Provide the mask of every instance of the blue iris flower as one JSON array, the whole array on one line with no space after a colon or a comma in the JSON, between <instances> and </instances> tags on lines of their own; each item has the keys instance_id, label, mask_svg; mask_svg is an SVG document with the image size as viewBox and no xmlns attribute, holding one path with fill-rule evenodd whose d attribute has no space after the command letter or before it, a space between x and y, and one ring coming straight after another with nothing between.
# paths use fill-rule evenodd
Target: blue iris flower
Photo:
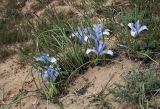
<instances>
[{"instance_id":1,"label":"blue iris flower","mask_svg":"<svg viewBox=\"0 0 160 109\"><path fill-rule=\"evenodd\" d=\"M85 31L82 31L80 27L78 25L77 30L77 32L71 34L73 35L70 36L75 37L76 36L79 40L81 44L82 44L87 41L88 37Z\"/></svg>"},{"instance_id":2,"label":"blue iris flower","mask_svg":"<svg viewBox=\"0 0 160 109\"><path fill-rule=\"evenodd\" d=\"M56 61L57 60L53 57L51 57L47 54L43 53L41 53L39 57L35 58L37 62L38 61L42 62L46 64L51 63L55 63Z\"/></svg>"},{"instance_id":3,"label":"blue iris flower","mask_svg":"<svg viewBox=\"0 0 160 109\"><path fill-rule=\"evenodd\" d=\"M135 37L139 35L143 30L148 30L147 26L143 25L141 26L139 22L139 19L135 24L133 23L129 23L128 26L130 27L131 31L131 36Z\"/></svg>"},{"instance_id":4,"label":"blue iris flower","mask_svg":"<svg viewBox=\"0 0 160 109\"><path fill-rule=\"evenodd\" d=\"M87 42L88 38L96 39L96 38L100 39L103 35L110 35L109 31L110 33L110 30L108 29L104 29L103 25L101 24L95 24L97 25L93 25L93 29L92 27L88 27L82 30L81 29L78 25L77 30L77 32L71 34L72 37L75 37L76 36L79 40L81 44L84 44L82 43Z\"/></svg>"},{"instance_id":5,"label":"blue iris flower","mask_svg":"<svg viewBox=\"0 0 160 109\"><path fill-rule=\"evenodd\" d=\"M109 54L109 55L113 56L113 52L112 51L107 49L106 46L106 44L105 43L100 41L101 37L104 35L109 35L109 30L108 29L104 30L103 31L103 26L99 24L100 25L95 25L93 32L91 31L93 30L89 30L92 32L90 32L95 43L95 47L91 49L89 48L87 49L86 54L88 54L92 52L96 54L97 55Z\"/></svg>"},{"instance_id":6,"label":"blue iris flower","mask_svg":"<svg viewBox=\"0 0 160 109\"><path fill-rule=\"evenodd\" d=\"M94 25L93 29L91 28L87 28L88 32L88 35L92 37L94 39L99 39L104 35L108 35L106 36L110 35L110 30L108 29L104 29L103 25L101 24L97 24L95 25Z\"/></svg>"},{"instance_id":7,"label":"blue iris flower","mask_svg":"<svg viewBox=\"0 0 160 109\"><path fill-rule=\"evenodd\" d=\"M50 82L54 82L58 76L60 74L56 68L53 68L53 66L49 66L47 70L42 70L41 75L44 79L45 78Z\"/></svg>"},{"instance_id":8,"label":"blue iris flower","mask_svg":"<svg viewBox=\"0 0 160 109\"><path fill-rule=\"evenodd\" d=\"M109 55L113 56L113 52L112 51L107 49L106 46L107 45L103 42L100 42L99 39L95 39L95 47L92 49L88 48L86 52L86 54L88 54L92 52L96 54L97 55L109 54Z\"/></svg>"}]
</instances>

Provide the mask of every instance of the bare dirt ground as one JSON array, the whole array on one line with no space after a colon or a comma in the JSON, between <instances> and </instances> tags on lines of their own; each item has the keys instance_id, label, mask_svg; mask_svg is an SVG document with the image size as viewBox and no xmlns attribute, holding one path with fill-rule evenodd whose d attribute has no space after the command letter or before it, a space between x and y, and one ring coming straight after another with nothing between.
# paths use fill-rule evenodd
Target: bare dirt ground
<instances>
[{"instance_id":1,"label":"bare dirt ground","mask_svg":"<svg viewBox=\"0 0 160 109\"><path fill-rule=\"evenodd\" d=\"M1 93L0 100L3 105L3 101L6 101L18 94L19 90L22 85L23 80L24 80L28 73L28 69L31 67L25 65L25 64L20 63L19 58L19 56L18 55L14 55L10 57L3 63L0 63L0 79L1 77L0 82L0 95Z\"/></svg>"},{"instance_id":2,"label":"bare dirt ground","mask_svg":"<svg viewBox=\"0 0 160 109\"><path fill-rule=\"evenodd\" d=\"M121 56L116 59L114 63L107 64L107 65L103 67L99 67L89 68L84 74L80 76L68 87L69 93L65 96L61 98L60 97L60 102L62 102L64 106L65 109L97 109L94 105L90 103L88 98L99 93L108 83L108 87L109 86L116 82L120 82L120 75L125 72L134 67L135 68L139 66L139 63L132 62L132 61L127 59L123 56ZM19 94L19 89L23 88L22 87L22 84L26 82L25 87L28 90L35 90L35 87L31 77L30 76L27 77L28 73L29 74L31 67L22 63L19 63L19 59L18 55L14 55L13 57L8 58L5 62L0 64L0 70L1 68L0 75L0 86L1 88L0 97L1 102L3 105L3 101L5 101L9 100ZM58 105L50 103L35 96L32 96L21 100L21 106L19 102L12 105L11 109L57 109L60 107ZM113 79L110 81L111 77ZM27 78L25 81L26 76Z\"/></svg>"},{"instance_id":3,"label":"bare dirt ground","mask_svg":"<svg viewBox=\"0 0 160 109\"><path fill-rule=\"evenodd\" d=\"M89 100L88 98L99 93L105 88L106 84L107 84L108 87L107 88L117 82L120 82L121 80L120 76L129 69L134 67L135 68L139 66L139 64L138 63L134 63L129 60L124 58L125 57L120 57L115 60L118 61L107 65L103 67L101 67L89 68L85 74L80 76L69 88L69 95L72 95L68 97L68 95L65 97L61 99L63 100L67 100L63 102L65 103L64 104L67 109L73 108L71 109L94 109L95 107L91 106L94 104L90 104ZM79 95L78 93L81 89L87 85L88 84L90 84L86 90L83 95ZM73 103L71 102L72 100L73 102ZM79 108L76 107L79 106ZM69 102L66 102L67 101Z\"/></svg>"}]
</instances>

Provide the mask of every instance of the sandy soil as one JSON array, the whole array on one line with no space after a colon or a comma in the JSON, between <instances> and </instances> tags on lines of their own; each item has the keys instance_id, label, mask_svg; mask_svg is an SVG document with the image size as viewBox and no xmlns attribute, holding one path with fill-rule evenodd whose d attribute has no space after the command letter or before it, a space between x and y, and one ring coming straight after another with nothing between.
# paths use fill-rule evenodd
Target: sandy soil
<instances>
[{"instance_id":1,"label":"sandy soil","mask_svg":"<svg viewBox=\"0 0 160 109\"><path fill-rule=\"evenodd\" d=\"M120 76L123 73L129 70L129 69L134 67L138 67L139 64L138 63L134 63L129 60L122 57L118 57L120 58L116 59L117 62L109 64L105 65L107 66L101 67L89 68L87 72L83 75L80 76L69 88L69 95L73 95L69 97L65 97L61 99L64 101L64 104L67 109L73 108L71 109L93 109L96 107L93 107L90 103L88 98L99 93L105 88L106 84L108 84L108 87L114 84L114 83L119 82L121 81ZM80 94L76 93L88 84L90 84L86 90L83 95L78 95ZM69 101L67 102L71 102L70 103L67 103L63 100ZM74 102L72 103L71 103L72 100ZM70 99L71 101L68 100ZM120 60L121 59L123 60ZM78 108L77 107L78 105Z\"/></svg>"},{"instance_id":2,"label":"sandy soil","mask_svg":"<svg viewBox=\"0 0 160 109\"><path fill-rule=\"evenodd\" d=\"M89 68L84 74L79 76L68 88L69 92L65 97L60 98L60 102L62 102L65 108L66 109L94 109L95 107L94 105L90 103L88 98L99 93L108 83L108 87L109 86L116 82L120 82L120 75L125 72L134 67L135 68L139 66L139 63L131 62L133 61L126 59L122 54L122 57L118 57L115 61L115 62L107 64L106 66L100 67ZM1 89L0 96L1 103L2 103L9 100L17 95L18 95L19 91L22 87L22 83L25 83L25 89L28 90L35 90L35 87L31 76L29 75L25 81L25 77L29 74L31 67L22 63L19 63L19 59L18 55L14 55L12 58L8 58L5 62L0 64L0 85ZM33 96L25 99L21 101L21 107L19 103L20 102L13 104L11 109L22 109L51 109L58 109L59 107L58 105L50 103L48 105L47 102L35 96ZM110 82L111 77L113 77L111 81ZM31 94L28 93L27 96ZM38 108L33 108L36 107Z\"/></svg>"},{"instance_id":3,"label":"sandy soil","mask_svg":"<svg viewBox=\"0 0 160 109\"><path fill-rule=\"evenodd\" d=\"M15 55L7 59L4 63L0 63L0 79L1 77L0 82L0 95L1 93L0 100L2 104L4 100L5 101L6 101L18 94L20 88L23 80L24 80L28 72L29 66L26 65L22 63L20 63L18 55Z\"/></svg>"}]
</instances>

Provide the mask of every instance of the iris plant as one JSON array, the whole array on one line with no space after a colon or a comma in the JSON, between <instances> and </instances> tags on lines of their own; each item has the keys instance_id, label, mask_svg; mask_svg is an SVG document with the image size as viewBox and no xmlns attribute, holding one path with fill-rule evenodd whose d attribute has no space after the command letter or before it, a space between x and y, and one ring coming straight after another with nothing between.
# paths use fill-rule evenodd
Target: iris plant
<instances>
[{"instance_id":1,"label":"iris plant","mask_svg":"<svg viewBox=\"0 0 160 109\"><path fill-rule=\"evenodd\" d=\"M108 29L104 29L103 25L101 24L96 24L98 25L93 25L93 28L89 27L86 28L82 30L81 29L80 27L77 28L77 32L71 34L72 37L76 37L75 36L79 39L81 44L82 44L88 40L88 38L95 38L93 39L98 38L99 39L102 37L100 36L106 35L110 35L110 30Z\"/></svg>"},{"instance_id":2,"label":"iris plant","mask_svg":"<svg viewBox=\"0 0 160 109\"><path fill-rule=\"evenodd\" d=\"M38 61L42 62L46 64L51 63L55 63L57 61L54 57L50 57L48 54L42 53L41 53L39 57L35 58L37 62Z\"/></svg>"},{"instance_id":3,"label":"iris plant","mask_svg":"<svg viewBox=\"0 0 160 109\"><path fill-rule=\"evenodd\" d=\"M106 44L105 43L100 41L100 38L104 35L103 31L104 32L101 25L97 25L96 24L94 33L93 35L92 33L95 44L95 47L91 49L89 48L87 49L86 54L88 54L92 52L93 52L97 55L109 54L109 55L113 56L113 52L112 51L107 49L106 46ZM109 35L109 30L106 30L106 34Z\"/></svg>"},{"instance_id":4,"label":"iris plant","mask_svg":"<svg viewBox=\"0 0 160 109\"><path fill-rule=\"evenodd\" d=\"M133 23L129 23L128 26L130 27L131 31L131 36L135 37L139 35L143 30L148 30L147 26L143 25L141 26L139 22L139 19L135 24Z\"/></svg>"},{"instance_id":5,"label":"iris plant","mask_svg":"<svg viewBox=\"0 0 160 109\"><path fill-rule=\"evenodd\" d=\"M96 38L95 41L95 47L92 49L88 48L86 52L86 54L88 54L92 52L96 54L97 55L109 54L109 55L113 56L113 52L112 51L107 49L106 46L107 45L103 42L100 42L99 39Z\"/></svg>"},{"instance_id":6,"label":"iris plant","mask_svg":"<svg viewBox=\"0 0 160 109\"><path fill-rule=\"evenodd\" d=\"M49 66L48 69L44 70L41 71L41 75L44 79L45 78L50 82L54 82L60 73L59 73L58 69L53 67L54 66Z\"/></svg>"}]
</instances>

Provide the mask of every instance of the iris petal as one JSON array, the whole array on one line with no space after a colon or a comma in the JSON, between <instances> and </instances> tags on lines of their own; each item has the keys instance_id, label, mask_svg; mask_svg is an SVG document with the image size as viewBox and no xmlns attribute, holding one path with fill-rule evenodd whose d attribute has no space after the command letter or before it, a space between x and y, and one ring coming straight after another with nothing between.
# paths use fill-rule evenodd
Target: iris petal
<instances>
[{"instance_id":1,"label":"iris petal","mask_svg":"<svg viewBox=\"0 0 160 109\"><path fill-rule=\"evenodd\" d=\"M100 55L107 54L108 54L112 56L113 56L113 51L109 50L105 50L103 51L102 51Z\"/></svg>"},{"instance_id":2,"label":"iris petal","mask_svg":"<svg viewBox=\"0 0 160 109\"><path fill-rule=\"evenodd\" d=\"M96 38L100 39L103 34L102 32L102 28L98 25L96 27L96 32L95 30L96 34Z\"/></svg>"},{"instance_id":3,"label":"iris petal","mask_svg":"<svg viewBox=\"0 0 160 109\"><path fill-rule=\"evenodd\" d=\"M74 32L76 33L72 33L70 37L73 37L78 36L78 32Z\"/></svg>"},{"instance_id":4,"label":"iris petal","mask_svg":"<svg viewBox=\"0 0 160 109\"><path fill-rule=\"evenodd\" d=\"M106 46L104 43L100 43L99 47L99 51L98 51L100 55L102 51L103 52L105 50Z\"/></svg>"},{"instance_id":5,"label":"iris petal","mask_svg":"<svg viewBox=\"0 0 160 109\"><path fill-rule=\"evenodd\" d=\"M54 66L49 66L47 70L43 70L41 73L42 78L47 79L48 79L49 82L51 82L55 81L58 76L60 73L54 68L52 67Z\"/></svg>"},{"instance_id":6,"label":"iris petal","mask_svg":"<svg viewBox=\"0 0 160 109\"><path fill-rule=\"evenodd\" d=\"M103 35L108 35L109 37L110 33L109 31L111 31L109 29L105 29L103 32Z\"/></svg>"},{"instance_id":7,"label":"iris petal","mask_svg":"<svg viewBox=\"0 0 160 109\"><path fill-rule=\"evenodd\" d=\"M129 26L131 30L136 31L136 30L133 23L129 23L128 26Z\"/></svg>"},{"instance_id":8,"label":"iris petal","mask_svg":"<svg viewBox=\"0 0 160 109\"><path fill-rule=\"evenodd\" d=\"M137 31L132 31L131 29L131 36L136 37L138 35Z\"/></svg>"},{"instance_id":9,"label":"iris petal","mask_svg":"<svg viewBox=\"0 0 160 109\"><path fill-rule=\"evenodd\" d=\"M100 44L99 39L95 39L95 47L98 52L99 46L99 42Z\"/></svg>"},{"instance_id":10,"label":"iris petal","mask_svg":"<svg viewBox=\"0 0 160 109\"><path fill-rule=\"evenodd\" d=\"M136 30L138 31L139 30L141 25L140 26L139 20L138 20L135 25Z\"/></svg>"},{"instance_id":11,"label":"iris petal","mask_svg":"<svg viewBox=\"0 0 160 109\"><path fill-rule=\"evenodd\" d=\"M48 77L47 70L43 70L41 73L41 75L43 78L47 78Z\"/></svg>"},{"instance_id":12,"label":"iris petal","mask_svg":"<svg viewBox=\"0 0 160 109\"><path fill-rule=\"evenodd\" d=\"M57 60L53 57L50 57L49 54L41 53L40 56L35 58L36 61L38 61L42 62L46 64L50 63L48 62L55 63L56 61Z\"/></svg>"},{"instance_id":13,"label":"iris petal","mask_svg":"<svg viewBox=\"0 0 160 109\"><path fill-rule=\"evenodd\" d=\"M91 35L90 34L90 31L91 33L90 28L85 28L84 30L80 30L82 29L78 26L77 28L77 32L73 33L72 33L70 37L75 37L76 36L79 40L82 45L85 41L86 43L88 39Z\"/></svg>"},{"instance_id":14,"label":"iris petal","mask_svg":"<svg viewBox=\"0 0 160 109\"><path fill-rule=\"evenodd\" d=\"M140 33L141 32L144 30L148 30L147 26L143 25L139 30L138 32Z\"/></svg>"},{"instance_id":15,"label":"iris petal","mask_svg":"<svg viewBox=\"0 0 160 109\"><path fill-rule=\"evenodd\" d=\"M90 54L89 53L93 52L97 54L99 53L93 48L94 49L90 49L88 48L86 52L86 54Z\"/></svg>"},{"instance_id":16,"label":"iris petal","mask_svg":"<svg viewBox=\"0 0 160 109\"><path fill-rule=\"evenodd\" d=\"M90 36L84 36L84 41L86 41L87 43L87 41L89 37Z\"/></svg>"},{"instance_id":17,"label":"iris petal","mask_svg":"<svg viewBox=\"0 0 160 109\"><path fill-rule=\"evenodd\" d=\"M50 60L51 63L55 63L57 60L53 57L51 57Z\"/></svg>"}]
</instances>

